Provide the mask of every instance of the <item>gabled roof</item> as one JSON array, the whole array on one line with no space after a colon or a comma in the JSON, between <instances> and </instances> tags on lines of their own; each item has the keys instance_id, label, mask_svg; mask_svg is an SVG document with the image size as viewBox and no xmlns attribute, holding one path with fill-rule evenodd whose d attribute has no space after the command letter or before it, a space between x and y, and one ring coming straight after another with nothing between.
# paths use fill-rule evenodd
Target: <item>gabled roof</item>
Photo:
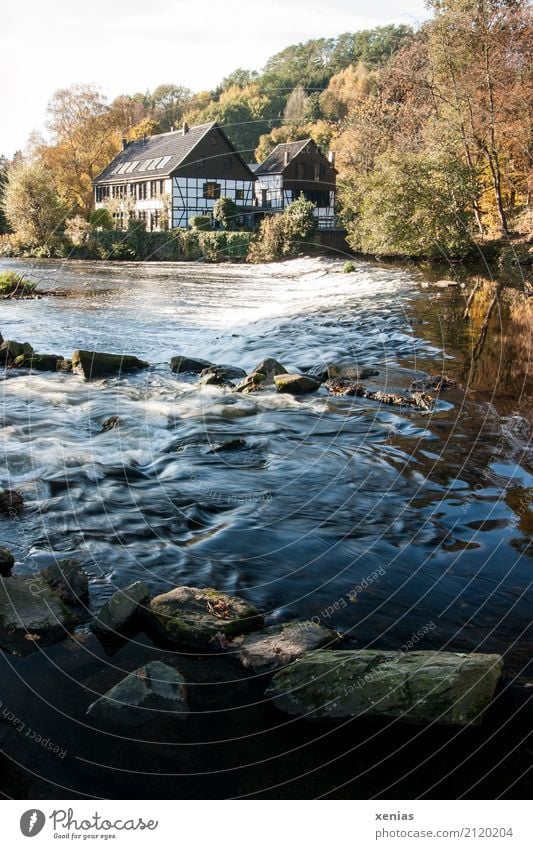
<instances>
[{"instance_id":1,"label":"gabled roof","mask_svg":"<svg viewBox=\"0 0 533 849\"><path fill-rule=\"evenodd\" d=\"M282 173L287 166L301 151L307 145L313 141L309 138L293 142L278 144L270 154L259 166L255 172L257 175L264 174L273 174Z\"/></svg>"},{"instance_id":2,"label":"gabled roof","mask_svg":"<svg viewBox=\"0 0 533 849\"><path fill-rule=\"evenodd\" d=\"M132 142L113 159L111 163L95 178L94 183L107 182L122 182L144 177L154 179L169 177L191 153L205 135L215 127L222 133L222 129L214 122L191 127L184 134L183 129L151 136ZM227 137L223 134L232 150L234 150Z\"/></svg>"}]
</instances>

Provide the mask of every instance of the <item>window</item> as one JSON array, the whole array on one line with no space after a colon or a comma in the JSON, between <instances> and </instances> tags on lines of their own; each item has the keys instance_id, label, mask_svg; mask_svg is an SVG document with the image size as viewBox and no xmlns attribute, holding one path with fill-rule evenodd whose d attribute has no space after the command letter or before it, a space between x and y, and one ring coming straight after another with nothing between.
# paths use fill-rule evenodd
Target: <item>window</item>
<instances>
[{"instance_id":1,"label":"window","mask_svg":"<svg viewBox=\"0 0 533 849\"><path fill-rule=\"evenodd\" d=\"M321 177L321 168L320 164L315 164L314 169L314 179L315 181L319 181Z\"/></svg>"},{"instance_id":2,"label":"window","mask_svg":"<svg viewBox=\"0 0 533 849\"><path fill-rule=\"evenodd\" d=\"M211 137L211 144L214 145L218 145L218 136L215 134L214 133Z\"/></svg>"},{"instance_id":3,"label":"window","mask_svg":"<svg viewBox=\"0 0 533 849\"><path fill-rule=\"evenodd\" d=\"M236 193L235 194L236 200L244 200L245 196L245 194L244 189L236 189Z\"/></svg>"},{"instance_id":4,"label":"window","mask_svg":"<svg viewBox=\"0 0 533 849\"><path fill-rule=\"evenodd\" d=\"M216 199L220 198L221 194L221 188L220 184L213 182L206 182L203 186L203 199Z\"/></svg>"},{"instance_id":5,"label":"window","mask_svg":"<svg viewBox=\"0 0 533 849\"><path fill-rule=\"evenodd\" d=\"M151 218L150 227L151 231L158 230L160 229L161 221L161 215L159 211L155 211L151 213Z\"/></svg>"},{"instance_id":6,"label":"window","mask_svg":"<svg viewBox=\"0 0 533 849\"><path fill-rule=\"evenodd\" d=\"M205 169L205 165L206 163L205 158L202 158L198 159L196 163L195 163L197 168L201 169Z\"/></svg>"},{"instance_id":7,"label":"window","mask_svg":"<svg viewBox=\"0 0 533 849\"><path fill-rule=\"evenodd\" d=\"M233 161L232 157L226 157L224 161L224 170L228 171L233 169Z\"/></svg>"},{"instance_id":8,"label":"window","mask_svg":"<svg viewBox=\"0 0 533 849\"><path fill-rule=\"evenodd\" d=\"M169 155L162 158L157 166L156 165L157 169L161 169L161 168L165 167L172 158L172 155Z\"/></svg>"},{"instance_id":9,"label":"window","mask_svg":"<svg viewBox=\"0 0 533 849\"><path fill-rule=\"evenodd\" d=\"M136 191L135 195L137 200L146 200L147 196L147 183L143 182L136 184Z\"/></svg>"}]
</instances>

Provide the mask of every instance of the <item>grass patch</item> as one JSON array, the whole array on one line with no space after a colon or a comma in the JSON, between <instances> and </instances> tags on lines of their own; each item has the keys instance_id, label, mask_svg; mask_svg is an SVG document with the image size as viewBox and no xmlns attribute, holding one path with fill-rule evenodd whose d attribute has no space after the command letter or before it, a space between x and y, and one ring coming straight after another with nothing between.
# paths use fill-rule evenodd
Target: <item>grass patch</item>
<instances>
[{"instance_id":1,"label":"grass patch","mask_svg":"<svg viewBox=\"0 0 533 849\"><path fill-rule=\"evenodd\" d=\"M15 272L9 271L0 274L0 297L26 297L34 294L36 289L36 283L27 280Z\"/></svg>"}]
</instances>

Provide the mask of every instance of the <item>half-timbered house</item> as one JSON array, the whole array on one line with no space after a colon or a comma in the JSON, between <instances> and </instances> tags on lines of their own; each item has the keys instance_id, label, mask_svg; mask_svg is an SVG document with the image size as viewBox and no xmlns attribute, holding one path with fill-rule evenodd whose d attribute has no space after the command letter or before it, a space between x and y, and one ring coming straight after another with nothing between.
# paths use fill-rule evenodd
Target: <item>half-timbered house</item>
<instances>
[{"instance_id":1,"label":"half-timbered house","mask_svg":"<svg viewBox=\"0 0 533 849\"><path fill-rule=\"evenodd\" d=\"M257 206L268 212L282 211L286 206L302 194L309 200L315 203L315 215L317 219L317 226L326 228L333 227L335 222L335 206L336 172L332 157L326 157L315 143L310 138L288 143L278 144L266 159L258 166L253 169L256 177L255 190Z\"/></svg>"},{"instance_id":2,"label":"half-timbered house","mask_svg":"<svg viewBox=\"0 0 533 849\"><path fill-rule=\"evenodd\" d=\"M219 197L229 197L242 209L243 218L235 223L243 225L245 215L250 212L254 204L254 175L216 122L192 127L184 125L181 129L140 139L129 143L123 142L123 149L94 181L95 208L108 207L114 216L118 228L126 228L131 218L144 220L149 231L188 226L194 215L206 215L212 217L214 204Z\"/></svg>"}]
</instances>

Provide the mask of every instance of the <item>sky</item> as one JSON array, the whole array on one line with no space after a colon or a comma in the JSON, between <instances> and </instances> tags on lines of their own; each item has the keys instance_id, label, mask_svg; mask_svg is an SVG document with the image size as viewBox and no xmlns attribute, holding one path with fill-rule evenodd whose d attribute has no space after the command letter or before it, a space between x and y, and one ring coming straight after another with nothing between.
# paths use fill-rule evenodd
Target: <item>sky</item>
<instances>
[{"instance_id":1,"label":"sky","mask_svg":"<svg viewBox=\"0 0 533 849\"><path fill-rule=\"evenodd\" d=\"M31 132L44 129L46 106L53 92L75 83L93 83L100 87L107 97L150 90L163 83L183 85L195 91L213 89L224 76L238 67L260 70L269 56L291 44L390 23L418 24L427 16L423 0L257 0L20 0L17 4L4 2L0 19L0 153L9 156L24 147Z\"/></svg>"}]
</instances>

